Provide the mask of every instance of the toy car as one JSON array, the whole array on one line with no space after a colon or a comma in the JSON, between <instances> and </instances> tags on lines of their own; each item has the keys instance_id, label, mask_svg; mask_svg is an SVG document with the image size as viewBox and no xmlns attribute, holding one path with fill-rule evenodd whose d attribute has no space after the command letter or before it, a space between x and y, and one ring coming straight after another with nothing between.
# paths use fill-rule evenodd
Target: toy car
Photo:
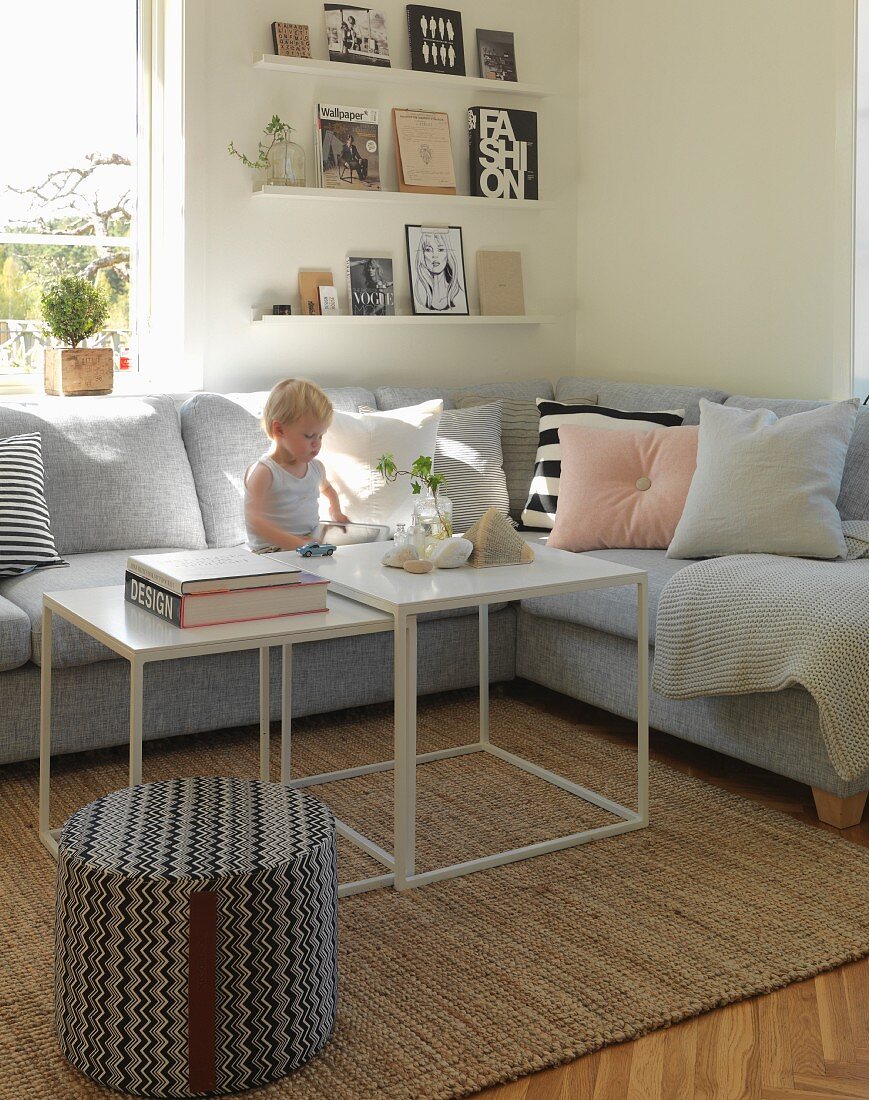
<instances>
[{"instance_id":1,"label":"toy car","mask_svg":"<svg viewBox=\"0 0 869 1100\"><path fill-rule=\"evenodd\" d=\"M336 550L336 546L328 543L322 543L312 540L297 548L296 553L304 557L319 556L332 556Z\"/></svg>"}]
</instances>

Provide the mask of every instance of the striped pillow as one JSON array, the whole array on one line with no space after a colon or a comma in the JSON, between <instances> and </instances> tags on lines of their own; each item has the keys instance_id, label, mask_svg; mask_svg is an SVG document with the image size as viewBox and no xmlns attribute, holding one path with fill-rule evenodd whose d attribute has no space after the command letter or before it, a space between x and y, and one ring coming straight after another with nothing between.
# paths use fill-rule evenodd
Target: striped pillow
<instances>
[{"instance_id":1,"label":"striped pillow","mask_svg":"<svg viewBox=\"0 0 869 1100\"><path fill-rule=\"evenodd\" d=\"M509 499L503 465L501 438L502 414L498 402L463 410L444 410L439 423L433 467L435 473L443 475L446 479L445 494L453 504L453 527L457 534L467 531L488 509L494 507L506 515L509 510Z\"/></svg>"},{"instance_id":2,"label":"striped pillow","mask_svg":"<svg viewBox=\"0 0 869 1100\"><path fill-rule=\"evenodd\" d=\"M44 493L44 471L39 432L0 439L0 577L22 574L42 566L68 564L57 555Z\"/></svg>"},{"instance_id":3,"label":"striped pillow","mask_svg":"<svg viewBox=\"0 0 869 1100\"><path fill-rule=\"evenodd\" d=\"M561 448L557 430L564 425L628 429L646 431L659 427L681 426L686 410L644 411L631 412L584 404L566 403L538 398L537 403L540 413L539 440L534 474L525 508L522 513L522 524L527 527L549 529L553 527L557 510L561 467Z\"/></svg>"}]
</instances>

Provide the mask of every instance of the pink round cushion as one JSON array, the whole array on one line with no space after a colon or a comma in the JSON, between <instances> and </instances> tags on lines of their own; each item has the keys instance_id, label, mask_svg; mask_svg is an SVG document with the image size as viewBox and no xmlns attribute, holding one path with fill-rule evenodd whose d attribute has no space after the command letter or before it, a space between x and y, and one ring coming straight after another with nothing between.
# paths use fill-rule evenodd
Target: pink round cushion
<instances>
[{"instance_id":1,"label":"pink round cushion","mask_svg":"<svg viewBox=\"0 0 869 1100\"><path fill-rule=\"evenodd\" d=\"M562 457L558 507L548 546L577 552L591 550L622 548L664 549L670 544L683 509L696 464L698 426L654 428L647 431L595 428L565 425L559 429Z\"/></svg>"}]
</instances>

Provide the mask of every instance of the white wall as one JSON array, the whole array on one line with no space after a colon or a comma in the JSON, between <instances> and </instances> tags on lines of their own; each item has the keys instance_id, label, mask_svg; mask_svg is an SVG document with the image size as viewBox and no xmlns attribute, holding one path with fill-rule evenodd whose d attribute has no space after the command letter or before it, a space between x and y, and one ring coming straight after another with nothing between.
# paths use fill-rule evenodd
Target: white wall
<instances>
[{"instance_id":1,"label":"white wall","mask_svg":"<svg viewBox=\"0 0 869 1100\"><path fill-rule=\"evenodd\" d=\"M578 268L578 372L628 379L708 384L739 393L811 397L844 396L850 393L854 0L581 0L580 25Z\"/></svg>"},{"instance_id":2,"label":"white wall","mask_svg":"<svg viewBox=\"0 0 869 1100\"><path fill-rule=\"evenodd\" d=\"M205 389L226 390L266 387L287 374L302 374L325 384L423 384L429 379L460 384L537 374L555 378L572 370L575 360L577 80L574 47L578 35L575 4L549 1L533 5L524 0L461 0L468 74L476 75L475 27L514 30L520 80L556 86L562 94L549 100L515 100L432 87L413 93L404 88L254 70L253 55L271 52L271 20L308 23L314 56L326 58L322 3L311 0L188 0L186 141L190 155L187 180L188 235L186 257L191 320L202 354ZM424 209L342 203L259 203L252 201L252 173L225 151L230 138L246 152L255 149L261 128L274 112L295 125L308 157L308 179L313 182L313 104L321 102L380 107L385 187L396 188L389 109L398 106L449 109L459 190L468 193L466 108L480 102L538 110L541 197L557 200L557 210L524 213L464 208L434 210L427 220ZM558 324L538 327L397 327L275 329L250 324L250 308L257 304L298 300L298 268L329 266L343 292L345 259L349 251L370 249L392 255L400 292L399 305L410 312L403 224L446 219L463 229L472 311L477 311L475 253L481 246L515 247L523 253L527 311L562 315ZM410 67L404 2L383 0L394 65Z\"/></svg>"}]
</instances>

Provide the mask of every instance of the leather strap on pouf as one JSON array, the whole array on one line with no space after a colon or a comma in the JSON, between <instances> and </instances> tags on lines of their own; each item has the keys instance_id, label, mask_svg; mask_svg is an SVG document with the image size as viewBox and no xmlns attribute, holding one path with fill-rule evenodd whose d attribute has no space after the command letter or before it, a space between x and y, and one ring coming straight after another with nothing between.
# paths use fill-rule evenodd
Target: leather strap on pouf
<instances>
[{"instance_id":1,"label":"leather strap on pouf","mask_svg":"<svg viewBox=\"0 0 869 1100\"><path fill-rule=\"evenodd\" d=\"M150 784L115 792L88 805L68 819L59 843L55 953L55 1019L60 1046L71 1063L98 1082L123 1092L158 1097L227 1093L257 1087L283 1077L316 1054L332 1033L337 1005L337 880L334 820L328 808L309 796L280 785L226 778L197 778Z\"/></svg>"},{"instance_id":2,"label":"leather strap on pouf","mask_svg":"<svg viewBox=\"0 0 869 1100\"><path fill-rule=\"evenodd\" d=\"M216 980L217 895L212 891L196 891L190 896L188 984L188 1039L189 1089L191 1093L212 1092L216 1086L216 1023L215 1016Z\"/></svg>"}]
</instances>

